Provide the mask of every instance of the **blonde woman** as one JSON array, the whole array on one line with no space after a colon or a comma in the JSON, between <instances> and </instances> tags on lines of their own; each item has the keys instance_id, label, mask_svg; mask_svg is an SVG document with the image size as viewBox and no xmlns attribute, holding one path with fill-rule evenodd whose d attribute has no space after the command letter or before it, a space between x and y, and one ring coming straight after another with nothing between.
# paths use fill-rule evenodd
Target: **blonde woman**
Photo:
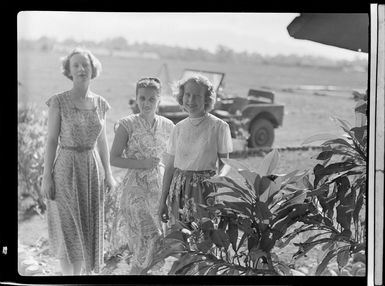
<instances>
[{"instance_id":1,"label":"blonde woman","mask_svg":"<svg viewBox=\"0 0 385 286\"><path fill-rule=\"evenodd\" d=\"M199 208L198 204L210 205L214 203L212 198L207 195L216 190L214 185L204 181L218 173L223 176L229 171L229 167L222 162L222 158L228 158L228 154L232 151L232 142L229 125L224 121L209 113L213 108L216 98L212 83L204 76L198 74L182 80L179 84L178 103L189 113L188 117L175 125L167 150L167 157L161 198L158 212L160 219L164 222L168 222L169 226L173 225L177 219L187 224L207 215L203 209Z\"/></svg>"},{"instance_id":2,"label":"blonde woman","mask_svg":"<svg viewBox=\"0 0 385 286\"><path fill-rule=\"evenodd\" d=\"M72 81L72 89L55 95L46 102L49 107L48 124L48 135L44 163L44 171L42 189L47 199L47 217L50 245L54 255L59 258L63 275L80 275L83 268L86 274L99 272L103 262L103 203L105 190L115 187L115 182L111 172L106 134L106 112L110 107L107 101L101 96L94 93L90 90L90 82L99 75L101 68L99 60L88 50L81 48L76 48L62 60L63 74Z\"/></svg>"}]
</instances>

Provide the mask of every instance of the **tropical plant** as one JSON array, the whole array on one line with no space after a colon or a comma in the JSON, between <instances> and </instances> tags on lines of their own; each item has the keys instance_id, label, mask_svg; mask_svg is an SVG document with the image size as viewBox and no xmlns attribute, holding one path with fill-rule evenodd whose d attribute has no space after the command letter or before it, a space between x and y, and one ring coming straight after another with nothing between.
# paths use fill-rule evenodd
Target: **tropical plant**
<instances>
[{"instance_id":1,"label":"tropical plant","mask_svg":"<svg viewBox=\"0 0 385 286\"><path fill-rule=\"evenodd\" d=\"M45 212L46 206L41 191L41 182L44 165L44 149L47 133L46 127L47 121L47 115L45 111L41 112L34 106L18 107L18 179L19 211L25 211L28 209L33 209L40 213ZM26 206L26 198L29 198L29 202Z\"/></svg>"},{"instance_id":2,"label":"tropical plant","mask_svg":"<svg viewBox=\"0 0 385 286\"><path fill-rule=\"evenodd\" d=\"M243 181L238 183L234 178L216 176L208 181L217 185L219 192L211 194L214 199L222 196L222 200L210 205L199 205L208 211L208 217L198 218L187 224L178 221L165 238L160 241L160 245L151 267L167 257L174 256L178 258L174 263L169 274L185 274L215 275L220 274L229 275L233 274L242 275L292 275L291 269L284 263L278 260L276 255L272 255L272 250L278 240L284 236L288 228L308 213L313 211L313 204L307 198L307 193L295 183L307 174L297 170L284 175L272 174L279 162L279 154L277 150L273 150L264 158L257 171L251 171L247 167L230 158L225 162L237 170Z\"/></svg>"},{"instance_id":3,"label":"tropical plant","mask_svg":"<svg viewBox=\"0 0 385 286\"><path fill-rule=\"evenodd\" d=\"M308 174L303 177L303 182L306 187L307 195L316 207L314 212L299 220L305 224L292 233L285 236L285 245L292 239L300 233L314 229L323 230L308 238L304 243L294 244L299 247L293 258L298 258L303 256L316 246L322 244L324 253L321 263L317 267L315 274L318 275L322 273L333 258L337 258L338 267L340 271L347 265L350 257L355 254L364 252L366 248L366 221L365 217L366 201L366 185L367 175L366 171L367 153L367 125L351 127L347 121L336 118L345 133L343 138L328 134L316 135L307 139L304 143L308 143L326 139L321 145L325 148L315 158L322 162L313 168L313 174ZM356 112L366 114L367 103L363 101L356 106Z\"/></svg>"}]
</instances>

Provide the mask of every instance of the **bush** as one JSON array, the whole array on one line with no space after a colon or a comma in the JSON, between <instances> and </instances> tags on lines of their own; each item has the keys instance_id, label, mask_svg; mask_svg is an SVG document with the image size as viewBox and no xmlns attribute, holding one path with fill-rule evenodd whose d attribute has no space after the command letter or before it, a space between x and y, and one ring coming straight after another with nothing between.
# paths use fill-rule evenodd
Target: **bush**
<instances>
[{"instance_id":1,"label":"bush","mask_svg":"<svg viewBox=\"0 0 385 286\"><path fill-rule=\"evenodd\" d=\"M42 213L47 209L41 193L41 184L44 166L44 151L47 134L47 113L44 111L42 112L32 105L25 107L19 107L18 110L18 188L19 202L18 200L19 211L24 212L30 209L33 209L39 213Z\"/></svg>"},{"instance_id":2,"label":"bush","mask_svg":"<svg viewBox=\"0 0 385 286\"><path fill-rule=\"evenodd\" d=\"M231 201L225 200L208 206L204 205L198 205L208 211L210 217L198 218L187 224L179 222L172 228L170 233L160 243L160 247L150 268L158 262L169 256L175 256L179 258L173 265L169 274L202 275L293 275L292 270L271 251L286 232L288 228L297 222L308 213L313 211L313 206L306 193L297 183L307 172L294 171L284 175L272 175L278 163L280 157L276 149L266 156L256 171L250 170L235 160L229 159L224 161L235 169L244 178L244 184L239 184L229 177L217 176L207 180L225 191L210 194L214 197L224 196L232 197Z\"/></svg>"}]
</instances>

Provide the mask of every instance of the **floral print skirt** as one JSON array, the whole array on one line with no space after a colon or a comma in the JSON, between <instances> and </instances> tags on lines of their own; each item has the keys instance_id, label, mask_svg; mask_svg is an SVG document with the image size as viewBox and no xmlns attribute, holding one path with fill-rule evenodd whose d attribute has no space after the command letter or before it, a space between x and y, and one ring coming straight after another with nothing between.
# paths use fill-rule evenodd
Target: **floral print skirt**
<instances>
[{"instance_id":1,"label":"floral print skirt","mask_svg":"<svg viewBox=\"0 0 385 286\"><path fill-rule=\"evenodd\" d=\"M169 227L175 224L176 220L179 220L185 223L191 222L208 215L206 210L200 207L199 204L208 205L213 205L215 198L209 195L209 194L217 191L215 185L205 180L212 178L217 173L213 170L203 171L186 171L176 168L174 172L170 187L169 194L166 202L168 207L170 219L168 225Z\"/></svg>"}]
</instances>

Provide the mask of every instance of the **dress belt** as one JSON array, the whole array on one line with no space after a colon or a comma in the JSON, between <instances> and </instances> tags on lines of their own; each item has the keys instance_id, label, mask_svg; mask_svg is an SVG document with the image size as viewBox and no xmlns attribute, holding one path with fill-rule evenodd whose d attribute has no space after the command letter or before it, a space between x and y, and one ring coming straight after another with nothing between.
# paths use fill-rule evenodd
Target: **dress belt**
<instances>
[{"instance_id":1,"label":"dress belt","mask_svg":"<svg viewBox=\"0 0 385 286\"><path fill-rule=\"evenodd\" d=\"M67 150L70 150L78 152L82 152L89 151L94 149L94 146L66 146L60 145L60 148Z\"/></svg>"}]
</instances>

